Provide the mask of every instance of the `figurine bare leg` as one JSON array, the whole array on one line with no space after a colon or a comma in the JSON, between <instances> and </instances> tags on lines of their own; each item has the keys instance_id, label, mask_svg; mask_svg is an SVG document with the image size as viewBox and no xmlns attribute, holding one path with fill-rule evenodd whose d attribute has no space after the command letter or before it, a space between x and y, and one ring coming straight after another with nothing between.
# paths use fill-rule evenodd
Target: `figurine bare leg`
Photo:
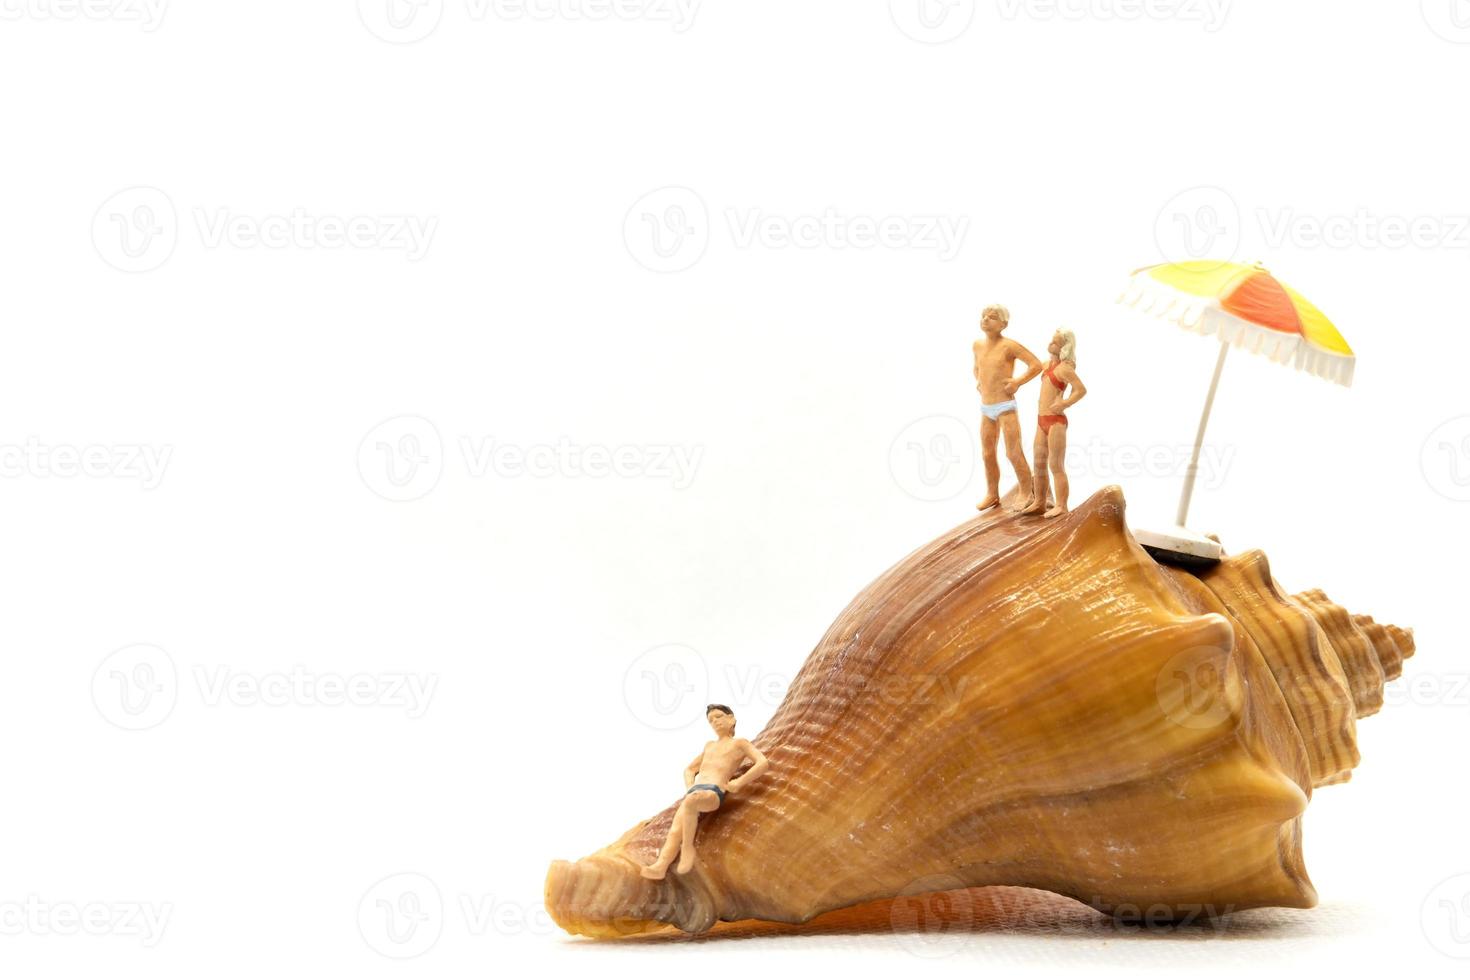
<instances>
[{"instance_id":1,"label":"figurine bare leg","mask_svg":"<svg viewBox=\"0 0 1470 980\"><path fill-rule=\"evenodd\" d=\"M997 458L997 444L1000 431L999 423L985 416L981 423L980 438L987 485L987 496L977 506L977 510L983 511L1000 504L999 487L999 466Z\"/></svg>"},{"instance_id":2,"label":"figurine bare leg","mask_svg":"<svg viewBox=\"0 0 1470 980\"><path fill-rule=\"evenodd\" d=\"M669 867L678 853L684 834L683 823L687 813L697 820L698 815L692 808L687 795L681 802L676 810L665 842L653 864L642 868L640 873L643 877L655 880L664 878Z\"/></svg>"},{"instance_id":3,"label":"figurine bare leg","mask_svg":"<svg viewBox=\"0 0 1470 980\"><path fill-rule=\"evenodd\" d=\"M1068 426L1064 423L1053 425L1049 434L1049 443L1048 452L1056 505L1046 512L1044 516L1049 518L1058 516L1069 512L1067 503L1069 488L1065 468L1066 436Z\"/></svg>"},{"instance_id":4,"label":"figurine bare leg","mask_svg":"<svg viewBox=\"0 0 1470 980\"><path fill-rule=\"evenodd\" d=\"M1033 446L1034 486L1032 497L1019 511L1024 514L1040 514L1045 511L1049 490L1048 475L1048 435L1038 426Z\"/></svg>"},{"instance_id":5,"label":"figurine bare leg","mask_svg":"<svg viewBox=\"0 0 1470 980\"><path fill-rule=\"evenodd\" d=\"M1018 413L1013 410L1001 416L1000 423L1004 432L1007 456L1016 475L1020 488L1020 499L1030 499L1034 492L1032 473L1026 459L1021 443L1022 438Z\"/></svg>"},{"instance_id":6,"label":"figurine bare leg","mask_svg":"<svg viewBox=\"0 0 1470 980\"><path fill-rule=\"evenodd\" d=\"M678 865L675 869L676 873L685 874L692 870L696 860L695 837L700 813L713 811L719 808L720 804L719 796L707 790L691 795L687 809L683 837Z\"/></svg>"}]
</instances>

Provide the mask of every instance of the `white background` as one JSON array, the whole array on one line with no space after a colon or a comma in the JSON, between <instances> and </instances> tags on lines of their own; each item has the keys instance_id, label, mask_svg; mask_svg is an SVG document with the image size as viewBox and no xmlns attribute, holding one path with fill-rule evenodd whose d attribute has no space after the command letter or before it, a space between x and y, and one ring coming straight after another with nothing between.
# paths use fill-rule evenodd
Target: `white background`
<instances>
[{"instance_id":1,"label":"white background","mask_svg":"<svg viewBox=\"0 0 1470 980\"><path fill-rule=\"evenodd\" d=\"M0 708L6 751L0 962L14 976L495 975L547 968L619 976L692 969L711 976L815 962L846 972L1135 967L1141 964L1452 972L1470 955L1465 735L1470 703L1463 618L1470 470L1464 290L1470 259L1463 94L1470 76L1470 4L1333 2L1044 3L894 0L631 2L616 8L428 0L419 7L364 3L0 0L3 112L0 573L9 630ZM1227 364L1192 522L1236 549L1264 547L1288 589L1319 587L1354 610L1416 629L1419 651L1382 714L1359 725L1363 762L1351 784L1319 790L1305 818L1306 859L1323 904L1311 912L1245 914L1221 934L983 928L935 938L891 934L611 947L566 938L540 909L547 862L586 855L669 802L704 734L697 705L725 700L753 736L828 623L862 586L913 548L973 514L976 397L968 353L985 302L1008 303L1014 337L1039 352L1057 324L1073 327L1089 397L1072 411L1074 503L1110 482L1124 485L1134 524L1169 522L1214 345L1112 305L1133 268L1193 253L1262 261L1332 315L1360 355L1350 391L1242 354ZM418 929L387 933L380 904L418 895ZM670 664L686 669L683 699L642 686ZM864 224L882 221L893 240L865 240ZM1038 390L1021 396L1028 434ZM67 916L97 916L92 936Z\"/></svg>"}]
</instances>

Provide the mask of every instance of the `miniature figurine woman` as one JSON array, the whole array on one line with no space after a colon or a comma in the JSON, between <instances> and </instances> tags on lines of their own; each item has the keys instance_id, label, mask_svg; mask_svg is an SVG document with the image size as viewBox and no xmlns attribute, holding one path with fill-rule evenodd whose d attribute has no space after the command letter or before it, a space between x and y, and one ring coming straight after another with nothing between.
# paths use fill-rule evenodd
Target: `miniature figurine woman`
<instances>
[{"instance_id":1,"label":"miniature figurine woman","mask_svg":"<svg viewBox=\"0 0 1470 980\"><path fill-rule=\"evenodd\" d=\"M1076 372L1075 337L1071 331L1059 329L1054 334L1047 349L1052 359L1045 368L1038 411L1038 427L1033 450L1035 476L1033 497L1020 511L1027 514L1044 513L1044 517L1051 518L1067 513L1068 482L1065 470L1065 456L1067 441L1067 421L1065 411L1086 395L1086 389ZM1055 505L1046 510L1048 493L1048 471Z\"/></svg>"},{"instance_id":2,"label":"miniature figurine woman","mask_svg":"<svg viewBox=\"0 0 1470 980\"><path fill-rule=\"evenodd\" d=\"M748 740L734 737L735 719L733 711L725 705L713 704L707 706L707 720L717 736L686 769L684 775L686 792L675 812L667 838L654 863L641 869L643 878L663 879L675 856L680 858L675 872L684 874L693 869L696 860L695 837L700 814L717 810L728 794L739 792L762 775L770 767L767 758ZM739 778L731 779L735 772L746 761L753 763Z\"/></svg>"}]
</instances>

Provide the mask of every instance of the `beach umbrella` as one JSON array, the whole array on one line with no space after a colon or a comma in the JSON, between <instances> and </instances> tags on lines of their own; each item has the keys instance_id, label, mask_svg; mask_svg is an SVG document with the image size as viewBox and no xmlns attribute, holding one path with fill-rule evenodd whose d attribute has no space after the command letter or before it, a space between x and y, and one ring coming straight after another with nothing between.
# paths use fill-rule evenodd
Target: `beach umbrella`
<instances>
[{"instance_id":1,"label":"beach umbrella","mask_svg":"<svg viewBox=\"0 0 1470 980\"><path fill-rule=\"evenodd\" d=\"M1186 558L1216 560L1221 554L1219 544L1184 531L1204 437L1226 357L1233 346L1347 387L1351 384L1355 363L1354 353L1332 322L1312 303L1261 266L1205 260L1159 264L1137 270L1117 302L1219 342L1219 353L1209 386L1179 504L1174 531L1154 536L1158 548Z\"/></svg>"}]
</instances>

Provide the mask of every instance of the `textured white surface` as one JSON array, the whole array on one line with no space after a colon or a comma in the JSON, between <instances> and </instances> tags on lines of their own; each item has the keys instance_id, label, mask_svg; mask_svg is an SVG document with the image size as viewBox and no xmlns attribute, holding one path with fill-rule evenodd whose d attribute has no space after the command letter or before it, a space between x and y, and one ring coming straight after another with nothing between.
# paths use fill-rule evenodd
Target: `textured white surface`
<instances>
[{"instance_id":1,"label":"textured white surface","mask_svg":"<svg viewBox=\"0 0 1470 980\"><path fill-rule=\"evenodd\" d=\"M1064 899L974 894L975 914L967 919L961 900L957 923L932 919L927 927L917 927L911 917L894 924L881 915L864 928L788 936L746 936L610 944L568 939L554 941L556 958L569 969L583 969L582 960L597 959L597 968L613 976L632 976L640 969L663 969L678 956L696 953L713 968L806 970L820 956L823 970L908 974L932 969L976 971L999 969L1075 974L1160 968L1197 974L1315 970L1322 959L1359 968L1404 969L1449 975L1454 963L1426 946L1423 938L1368 907L1326 903L1313 910L1262 909L1180 927L1139 922L1118 925Z\"/></svg>"}]
</instances>

